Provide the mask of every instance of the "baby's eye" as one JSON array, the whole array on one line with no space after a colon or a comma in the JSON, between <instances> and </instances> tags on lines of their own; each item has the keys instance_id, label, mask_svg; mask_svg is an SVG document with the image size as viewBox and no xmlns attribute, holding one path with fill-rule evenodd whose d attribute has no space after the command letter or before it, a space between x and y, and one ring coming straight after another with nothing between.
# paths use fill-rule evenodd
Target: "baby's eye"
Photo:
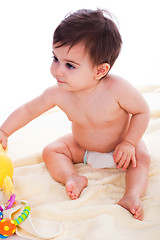
<instances>
[{"instance_id":1,"label":"baby's eye","mask_svg":"<svg viewBox=\"0 0 160 240\"><path fill-rule=\"evenodd\" d=\"M69 69L75 69L75 68L72 64L68 63L66 63L66 67Z\"/></svg>"},{"instance_id":2,"label":"baby's eye","mask_svg":"<svg viewBox=\"0 0 160 240\"><path fill-rule=\"evenodd\" d=\"M54 62L58 62L58 58L54 56L52 57Z\"/></svg>"}]
</instances>

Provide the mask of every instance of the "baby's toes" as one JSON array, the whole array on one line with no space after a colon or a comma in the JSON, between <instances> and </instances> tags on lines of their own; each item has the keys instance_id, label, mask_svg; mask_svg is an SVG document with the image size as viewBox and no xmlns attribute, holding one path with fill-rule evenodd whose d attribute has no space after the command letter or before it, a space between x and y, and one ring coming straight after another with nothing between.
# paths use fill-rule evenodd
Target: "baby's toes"
<instances>
[{"instance_id":1,"label":"baby's toes","mask_svg":"<svg viewBox=\"0 0 160 240\"><path fill-rule=\"evenodd\" d=\"M143 218L143 209L140 205L139 207L136 211L134 217L139 220L142 220Z\"/></svg>"},{"instance_id":2,"label":"baby's toes","mask_svg":"<svg viewBox=\"0 0 160 240\"><path fill-rule=\"evenodd\" d=\"M70 195L71 200L72 199L73 200L77 199L77 195L73 193Z\"/></svg>"}]
</instances>

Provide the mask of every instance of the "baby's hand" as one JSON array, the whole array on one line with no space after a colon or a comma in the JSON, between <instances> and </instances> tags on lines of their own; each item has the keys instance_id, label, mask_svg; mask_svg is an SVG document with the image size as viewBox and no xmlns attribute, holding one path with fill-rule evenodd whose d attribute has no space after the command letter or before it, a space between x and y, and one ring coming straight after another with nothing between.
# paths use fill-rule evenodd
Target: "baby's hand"
<instances>
[{"instance_id":1,"label":"baby's hand","mask_svg":"<svg viewBox=\"0 0 160 240\"><path fill-rule=\"evenodd\" d=\"M122 170L126 170L126 169L129 165L131 160L134 168L135 167L136 167L135 149L135 148L132 144L128 143L130 142L122 141L116 148L113 154L114 162L116 163L118 168L122 168Z\"/></svg>"},{"instance_id":2,"label":"baby's hand","mask_svg":"<svg viewBox=\"0 0 160 240\"><path fill-rule=\"evenodd\" d=\"M7 147L8 137L6 133L0 130L0 144L2 144L2 146L5 150Z\"/></svg>"}]
</instances>

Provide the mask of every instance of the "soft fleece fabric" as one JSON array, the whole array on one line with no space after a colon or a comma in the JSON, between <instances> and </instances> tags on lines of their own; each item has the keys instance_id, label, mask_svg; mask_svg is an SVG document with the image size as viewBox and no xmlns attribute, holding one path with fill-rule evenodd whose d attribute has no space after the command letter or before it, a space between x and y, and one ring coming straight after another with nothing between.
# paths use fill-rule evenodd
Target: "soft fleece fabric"
<instances>
[{"instance_id":1,"label":"soft fleece fabric","mask_svg":"<svg viewBox=\"0 0 160 240\"><path fill-rule=\"evenodd\" d=\"M82 240L103 240L107 239L112 240L148 240L152 239L156 240L160 240L160 86L149 86L142 91L151 108L151 120L148 128L144 136L145 141L152 159L149 174L149 184L146 193L142 198L142 202L144 207L144 221L135 220L129 212L116 204L118 200L122 198L125 188L125 173L120 170L114 169L95 169L83 164L78 164L74 166L80 174L86 176L89 180L88 185L77 200L70 200L65 191L65 187L51 178L42 160L41 153L44 146L58 137L66 133L70 132L70 124L64 113L57 109L49 112L43 115L14 134L10 138L8 152L14 163L14 175L13 180L17 199L23 199L28 202L31 207L31 213L29 218L18 227L16 233L19 236L15 236L17 240L22 237L29 239ZM19 209L17 213L12 213L12 219L21 214ZM0 197L1 202L5 201L2 191Z\"/></svg>"}]
</instances>

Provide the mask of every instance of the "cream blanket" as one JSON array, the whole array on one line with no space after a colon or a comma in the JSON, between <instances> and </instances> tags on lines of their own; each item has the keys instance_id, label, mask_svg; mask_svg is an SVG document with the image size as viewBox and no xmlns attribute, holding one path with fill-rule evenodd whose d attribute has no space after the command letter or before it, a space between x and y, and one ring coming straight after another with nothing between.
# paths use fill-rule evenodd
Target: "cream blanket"
<instances>
[{"instance_id":1,"label":"cream blanket","mask_svg":"<svg viewBox=\"0 0 160 240\"><path fill-rule=\"evenodd\" d=\"M105 169L97 170L82 164L75 165L75 167L80 174L86 176L89 180L87 188L86 187L78 200L70 200L66 194L64 186L52 179L46 169L41 157L41 152L44 146L58 137L70 131L70 124L63 112L58 110L45 114L26 126L10 137L8 153L12 159L15 167L13 180L17 199L23 199L29 203L31 207L31 212L30 217L17 228L17 235L29 239L81 240L151 240L160 240L160 86L150 86L142 91L151 108L151 120L144 137L146 143L152 159L149 174L149 185L145 195L142 198L144 209L144 219L142 222L134 219L132 215L126 210L115 203L123 196L125 185L125 173L120 170L114 169ZM20 214L20 211L12 214L13 219ZM4 197L1 195L1 202Z\"/></svg>"}]
</instances>

